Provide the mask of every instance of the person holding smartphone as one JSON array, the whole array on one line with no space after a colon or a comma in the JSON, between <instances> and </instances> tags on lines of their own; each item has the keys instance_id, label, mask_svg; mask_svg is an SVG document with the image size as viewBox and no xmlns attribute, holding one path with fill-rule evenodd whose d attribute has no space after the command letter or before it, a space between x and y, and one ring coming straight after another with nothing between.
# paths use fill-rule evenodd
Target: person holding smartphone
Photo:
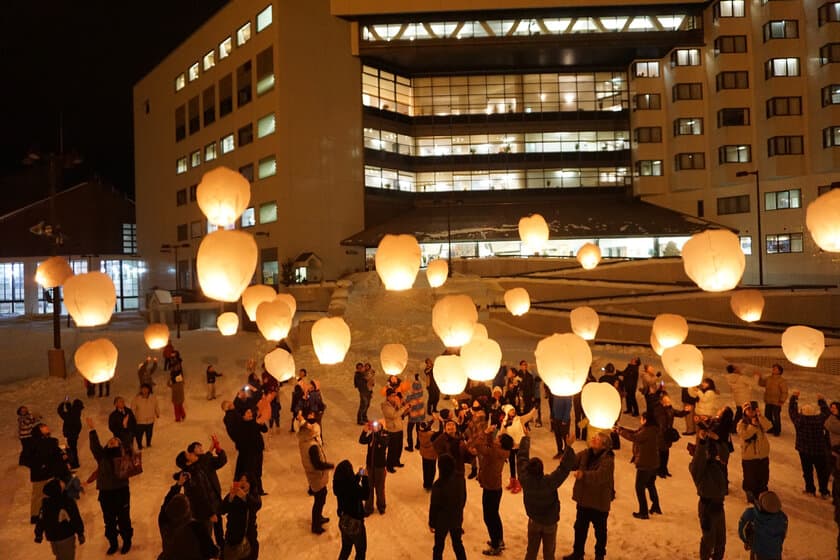
<instances>
[{"instance_id":1,"label":"person holding smartphone","mask_svg":"<svg viewBox=\"0 0 840 560\"><path fill-rule=\"evenodd\" d=\"M333 491L336 497L342 546L339 555L339 560L347 560L354 547L356 551L355 560L364 560L366 553L366 533L364 521L365 515L363 501L368 498L370 491L368 476L365 468L361 468L354 474L353 467L349 460L343 460L336 467L333 480Z\"/></svg>"},{"instance_id":2,"label":"person holding smartphone","mask_svg":"<svg viewBox=\"0 0 840 560\"><path fill-rule=\"evenodd\" d=\"M367 446L366 465L368 476L368 494L365 498L365 512L368 516L373 513L375 500L379 514L384 514L386 507L385 484L387 473L386 469L387 463L387 453L389 445L389 435L384 432L378 420L366 424L359 438L359 443Z\"/></svg>"}]
</instances>

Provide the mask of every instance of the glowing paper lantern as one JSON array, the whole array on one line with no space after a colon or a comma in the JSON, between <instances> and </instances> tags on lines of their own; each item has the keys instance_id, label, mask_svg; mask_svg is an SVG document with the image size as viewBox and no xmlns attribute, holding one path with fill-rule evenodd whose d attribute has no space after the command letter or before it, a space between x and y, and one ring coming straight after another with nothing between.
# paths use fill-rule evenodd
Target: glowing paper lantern
<instances>
[{"instance_id":1,"label":"glowing paper lantern","mask_svg":"<svg viewBox=\"0 0 840 560\"><path fill-rule=\"evenodd\" d=\"M653 333L651 333L650 338L650 344L655 353L659 356L661 356L665 349L661 344Z\"/></svg>"},{"instance_id":2,"label":"glowing paper lantern","mask_svg":"<svg viewBox=\"0 0 840 560\"><path fill-rule=\"evenodd\" d=\"M375 255L375 265L377 273L385 286L386 290L399 291L410 289L413 285L421 264L421 252L420 247L415 237L411 235L389 235L384 236L380 242Z\"/></svg>"},{"instance_id":3,"label":"glowing paper lantern","mask_svg":"<svg viewBox=\"0 0 840 560\"><path fill-rule=\"evenodd\" d=\"M572 310L570 314L570 320L572 331L585 340L593 340L596 336L599 325L599 317L596 311L590 307L586 306L581 306Z\"/></svg>"},{"instance_id":4,"label":"glowing paper lantern","mask_svg":"<svg viewBox=\"0 0 840 560\"><path fill-rule=\"evenodd\" d=\"M704 373L702 352L696 346L689 344L680 344L665 349L662 354L662 363L665 370L674 380L679 386L685 388L698 386L702 382Z\"/></svg>"},{"instance_id":5,"label":"glowing paper lantern","mask_svg":"<svg viewBox=\"0 0 840 560\"><path fill-rule=\"evenodd\" d=\"M621 412L621 397L615 387L608 383L591 382L584 385L581 394L581 404L590 424L596 428L609 429L614 426Z\"/></svg>"},{"instance_id":6,"label":"glowing paper lantern","mask_svg":"<svg viewBox=\"0 0 840 560\"><path fill-rule=\"evenodd\" d=\"M523 315L529 311L530 307L530 297L527 291L523 288L519 287L508 290L505 292L504 297L505 306L512 315L517 316Z\"/></svg>"},{"instance_id":7,"label":"glowing paper lantern","mask_svg":"<svg viewBox=\"0 0 840 560\"><path fill-rule=\"evenodd\" d=\"M252 235L238 230L218 230L205 236L198 249L196 266L200 286L205 295L212 299L227 302L237 301L251 280L257 265L258 248Z\"/></svg>"},{"instance_id":8,"label":"glowing paper lantern","mask_svg":"<svg viewBox=\"0 0 840 560\"><path fill-rule=\"evenodd\" d=\"M745 258L738 236L727 230L709 230L693 235L684 245L682 251L682 258L685 272L703 291L718 292L730 290L737 286L741 279L745 268Z\"/></svg>"},{"instance_id":9,"label":"glowing paper lantern","mask_svg":"<svg viewBox=\"0 0 840 560\"><path fill-rule=\"evenodd\" d=\"M399 375L406 367L408 360L408 353L404 345L397 343L385 344L382 348L380 354L380 360L382 367L386 374L391 375Z\"/></svg>"},{"instance_id":10,"label":"glowing paper lantern","mask_svg":"<svg viewBox=\"0 0 840 560\"><path fill-rule=\"evenodd\" d=\"M105 338L100 338L81 344L74 354L74 362L81 375L89 382L94 384L106 382L113 379L118 357L118 350L111 341Z\"/></svg>"},{"instance_id":11,"label":"glowing paper lantern","mask_svg":"<svg viewBox=\"0 0 840 560\"><path fill-rule=\"evenodd\" d=\"M480 323L476 323L474 326L473 333L471 340L477 340L486 339L489 337L487 329L484 325Z\"/></svg>"},{"instance_id":12,"label":"glowing paper lantern","mask_svg":"<svg viewBox=\"0 0 840 560\"><path fill-rule=\"evenodd\" d=\"M147 326L144 331L144 338L148 347L153 350L165 347L169 341L170 335L169 327L165 324L161 323L154 323Z\"/></svg>"},{"instance_id":13,"label":"glowing paper lantern","mask_svg":"<svg viewBox=\"0 0 840 560\"><path fill-rule=\"evenodd\" d=\"M250 199L250 183L243 175L224 166L219 166L204 174L196 190L196 199L200 209L207 218L209 223L220 227L233 226L248 206Z\"/></svg>"},{"instance_id":14,"label":"glowing paper lantern","mask_svg":"<svg viewBox=\"0 0 840 560\"><path fill-rule=\"evenodd\" d=\"M335 364L343 361L351 343L351 332L346 322L340 317L318 319L311 328L311 335L314 349L320 364Z\"/></svg>"},{"instance_id":15,"label":"glowing paper lantern","mask_svg":"<svg viewBox=\"0 0 840 560\"><path fill-rule=\"evenodd\" d=\"M586 243L580 247L576 255L576 259L584 269L589 270L594 269L599 264L602 255L599 246L592 243Z\"/></svg>"},{"instance_id":16,"label":"glowing paper lantern","mask_svg":"<svg viewBox=\"0 0 840 560\"><path fill-rule=\"evenodd\" d=\"M688 333L688 325L686 321L682 316L674 314L658 314L653 322L652 333L663 349L669 348L683 343L687 337Z\"/></svg>"},{"instance_id":17,"label":"glowing paper lantern","mask_svg":"<svg viewBox=\"0 0 840 560\"><path fill-rule=\"evenodd\" d=\"M276 296L275 300L284 302L289 308L293 317L296 312L297 308L297 304L294 296L289 293L280 293Z\"/></svg>"},{"instance_id":18,"label":"glowing paper lantern","mask_svg":"<svg viewBox=\"0 0 840 560\"><path fill-rule=\"evenodd\" d=\"M106 324L110 319L116 303L116 294L113 282L109 276L104 273L96 271L72 276L66 280L63 287L64 295L64 302L67 310L77 325L81 327L96 326Z\"/></svg>"},{"instance_id":19,"label":"glowing paper lantern","mask_svg":"<svg viewBox=\"0 0 840 560\"><path fill-rule=\"evenodd\" d=\"M840 190L832 189L817 198L807 206L806 215L806 225L815 243L823 250L829 252L840 252Z\"/></svg>"},{"instance_id":20,"label":"glowing paper lantern","mask_svg":"<svg viewBox=\"0 0 840 560\"><path fill-rule=\"evenodd\" d=\"M478 316L474 301L468 295L449 295L438 301L433 307L432 320L433 329L447 347L453 348L463 346L471 339Z\"/></svg>"},{"instance_id":21,"label":"glowing paper lantern","mask_svg":"<svg viewBox=\"0 0 840 560\"><path fill-rule=\"evenodd\" d=\"M448 277L448 273L449 269L447 261L442 259L436 259L429 262L426 272L428 283L431 288L437 288L444 285Z\"/></svg>"},{"instance_id":22,"label":"glowing paper lantern","mask_svg":"<svg viewBox=\"0 0 840 560\"><path fill-rule=\"evenodd\" d=\"M287 304L283 301L276 299L270 302L263 302L257 307L256 318L257 327L265 339L271 341L279 341L285 338L288 334L291 328L292 322L292 314Z\"/></svg>"},{"instance_id":23,"label":"glowing paper lantern","mask_svg":"<svg viewBox=\"0 0 840 560\"><path fill-rule=\"evenodd\" d=\"M468 378L478 381L488 381L493 379L500 369L502 357L502 350L497 342L488 338L477 338L474 336L468 343L461 347L460 355L462 364Z\"/></svg>"},{"instance_id":24,"label":"glowing paper lantern","mask_svg":"<svg viewBox=\"0 0 840 560\"><path fill-rule=\"evenodd\" d=\"M277 297L277 293L273 287L266 285L253 285L247 287L242 294L242 305L247 315L251 321L256 321L256 310L260 303L272 301Z\"/></svg>"},{"instance_id":25,"label":"glowing paper lantern","mask_svg":"<svg viewBox=\"0 0 840 560\"><path fill-rule=\"evenodd\" d=\"M468 378L460 356L452 355L443 355L437 357L434 361L434 374L435 380L442 394L447 395L456 395L462 393L466 387Z\"/></svg>"},{"instance_id":26,"label":"glowing paper lantern","mask_svg":"<svg viewBox=\"0 0 840 560\"><path fill-rule=\"evenodd\" d=\"M539 341L535 353L537 368L541 378L555 396L569 396L578 393L581 389L587 377L592 361L592 355L588 343L578 335L570 333L552 335Z\"/></svg>"},{"instance_id":27,"label":"glowing paper lantern","mask_svg":"<svg viewBox=\"0 0 840 560\"><path fill-rule=\"evenodd\" d=\"M783 351L787 359L794 364L806 367L813 367L817 366L818 361L825 348L824 334L820 331L806 326L793 326L786 329L782 335L781 343Z\"/></svg>"},{"instance_id":28,"label":"glowing paper lantern","mask_svg":"<svg viewBox=\"0 0 840 560\"><path fill-rule=\"evenodd\" d=\"M537 253L542 251L549 238L549 228L544 218L539 214L533 214L529 216L521 218L519 222L518 228L521 241L526 245L530 252Z\"/></svg>"},{"instance_id":29,"label":"glowing paper lantern","mask_svg":"<svg viewBox=\"0 0 840 560\"><path fill-rule=\"evenodd\" d=\"M239 326L239 316L233 312L226 312L219 315L217 319L217 327L223 336L231 336L237 333Z\"/></svg>"},{"instance_id":30,"label":"glowing paper lantern","mask_svg":"<svg viewBox=\"0 0 840 560\"><path fill-rule=\"evenodd\" d=\"M287 351L281 348L277 348L266 355L264 359L266 370L280 383L290 380L295 376L297 370L293 356Z\"/></svg>"},{"instance_id":31,"label":"glowing paper lantern","mask_svg":"<svg viewBox=\"0 0 840 560\"><path fill-rule=\"evenodd\" d=\"M66 280L74 274L69 264L65 258L58 256L54 256L40 263L36 269L35 280L42 288L49 289L63 285Z\"/></svg>"},{"instance_id":32,"label":"glowing paper lantern","mask_svg":"<svg viewBox=\"0 0 840 560\"><path fill-rule=\"evenodd\" d=\"M740 290L733 293L730 299L730 306L734 314L746 322L753 322L757 321L761 318L765 302L764 298L760 291L756 290Z\"/></svg>"}]
</instances>

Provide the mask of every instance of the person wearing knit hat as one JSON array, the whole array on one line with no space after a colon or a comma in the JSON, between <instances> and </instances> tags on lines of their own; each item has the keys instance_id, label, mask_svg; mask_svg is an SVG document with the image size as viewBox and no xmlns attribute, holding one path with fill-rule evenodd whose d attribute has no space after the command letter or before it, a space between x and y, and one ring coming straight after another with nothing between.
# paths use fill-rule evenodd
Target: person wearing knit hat
<instances>
[{"instance_id":1,"label":"person wearing knit hat","mask_svg":"<svg viewBox=\"0 0 840 560\"><path fill-rule=\"evenodd\" d=\"M753 505L747 508L741 516L738 527L738 533L746 549L750 551L750 560L776 560L781 558L784 540L787 532L788 518L781 508L781 502L777 494L771 491L765 491L758 496Z\"/></svg>"},{"instance_id":2,"label":"person wearing knit hat","mask_svg":"<svg viewBox=\"0 0 840 560\"><path fill-rule=\"evenodd\" d=\"M53 554L57 560L75 557L76 537L78 535L79 544L85 544L84 525L75 501L64 492L64 484L58 479L53 479L44 486L43 491L44 496L35 529L35 543L41 543L45 535L50 544Z\"/></svg>"}]
</instances>

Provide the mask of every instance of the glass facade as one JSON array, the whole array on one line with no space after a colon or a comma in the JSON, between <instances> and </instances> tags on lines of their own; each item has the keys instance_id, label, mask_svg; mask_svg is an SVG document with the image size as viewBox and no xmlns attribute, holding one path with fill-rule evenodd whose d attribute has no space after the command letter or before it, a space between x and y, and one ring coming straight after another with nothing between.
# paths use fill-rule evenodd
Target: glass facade
<instances>
[{"instance_id":1,"label":"glass facade","mask_svg":"<svg viewBox=\"0 0 840 560\"><path fill-rule=\"evenodd\" d=\"M113 281L116 291L116 312L139 309L139 277L141 266L140 261L130 260L103 260L100 264L100 271L108 275Z\"/></svg>"}]
</instances>

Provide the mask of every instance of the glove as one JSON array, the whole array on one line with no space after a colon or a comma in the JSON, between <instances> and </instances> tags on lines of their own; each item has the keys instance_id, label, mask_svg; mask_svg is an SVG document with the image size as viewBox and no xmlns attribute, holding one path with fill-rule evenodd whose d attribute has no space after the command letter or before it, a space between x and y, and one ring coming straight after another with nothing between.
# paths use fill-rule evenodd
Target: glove
<instances>
[{"instance_id":1,"label":"glove","mask_svg":"<svg viewBox=\"0 0 840 560\"><path fill-rule=\"evenodd\" d=\"M218 453L222 451L219 440L218 439L215 435L211 436L211 437L213 448L216 453Z\"/></svg>"},{"instance_id":2,"label":"glove","mask_svg":"<svg viewBox=\"0 0 840 560\"><path fill-rule=\"evenodd\" d=\"M78 537L78 541L80 545L84 544L86 539L84 534L79 534Z\"/></svg>"}]
</instances>

